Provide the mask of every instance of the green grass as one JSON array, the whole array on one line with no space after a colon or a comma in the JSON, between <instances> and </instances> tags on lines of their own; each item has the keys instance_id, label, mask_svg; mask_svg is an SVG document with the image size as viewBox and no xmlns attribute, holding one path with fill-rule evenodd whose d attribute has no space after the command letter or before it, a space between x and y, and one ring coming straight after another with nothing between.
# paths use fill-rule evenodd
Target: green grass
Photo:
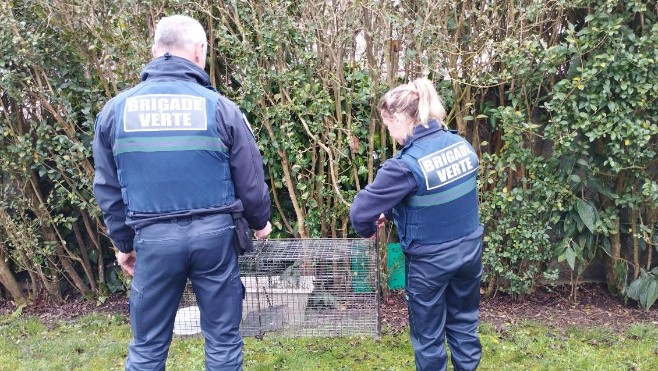
<instances>
[{"instance_id":1,"label":"green grass","mask_svg":"<svg viewBox=\"0 0 658 371\"><path fill-rule=\"evenodd\" d=\"M486 322L481 325L481 337L484 354L480 370L658 370L658 328L651 324L637 324L625 330L566 328L550 327L531 322L523 322L497 330ZM82 317L77 320L47 325L32 317L0 317L0 370L122 370L131 334L129 326L122 317L95 314ZM384 333L380 339L368 337L334 338L245 338L244 367L245 371L271 370L413 370L413 356L407 332L397 333ZM203 340L199 337L186 338L174 337L167 365L167 370L203 370Z\"/></svg>"},{"instance_id":2,"label":"green grass","mask_svg":"<svg viewBox=\"0 0 658 371\"><path fill-rule=\"evenodd\" d=\"M616 332L609 329L583 329L572 327L562 329L545 327L530 322L512 327L500 335L487 326L483 326L481 331L485 357L482 362L483 369L528 370L658 370L658 328L652 324L635 325L624 331Z\"/></svg>"},{"instance_id":3,"label":"green grass","mask_svg":"<svg viewBox=\"0 0 658 371\"><path fill-rule=\"evenodd\" d=\"M112 316L90 315L69 323L62 323L51 328L46 327L41 321L32 317L10 320L6 318L0 318L0 370L123 370L123 358L126 354L126 345L131 336L129 325L119 316Z\"/></svg>"}]
</instances>

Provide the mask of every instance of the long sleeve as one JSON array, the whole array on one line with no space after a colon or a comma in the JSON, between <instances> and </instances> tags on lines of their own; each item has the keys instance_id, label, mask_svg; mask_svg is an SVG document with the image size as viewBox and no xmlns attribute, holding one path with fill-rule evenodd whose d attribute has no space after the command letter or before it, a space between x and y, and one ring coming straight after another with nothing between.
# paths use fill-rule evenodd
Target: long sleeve
<instances>
[{"instance_id":1,"label":"long sleeve","mask_svg":"<svg viewBox=\"0 0 658 371\"><path fill-rule=\"evenodd\" d=\"M241 200L244 208L243 214L252 229L258 230L265 227L270 218L271 201L269 194L269 189L265 181L262 156L258 148L255 138L244 117L237 107L232 104L225 102L219 106L224 108L218 115L224 123L228 140L230 168L237 198Z\"/></svg>"},{"instance_id":2,"label":"long sleeve","mask_svg":"<svg viewBox=\"0 0 658 371\"><path fill-rule=\"evenodd\" d=\"M109 235L118 249L123 252L130 252L133 248L134 230L126 225L126 208L122 198L120 185L118 179L116 166L113 155L111 142L114 118L112 110L108 108L112 105L111 100L96 118L94 141L92 145L95 169L95 174L93 186L95 198L102 212Z\"/></svg>"},{"instance_id":3,"label":"long sleeve","mask_svg":"<svg viewBox=\"0 0 658 371\"><path fill-rule=\"evenodd\" d=\"M397 205L408 195L416 190L417 186L413 175L401 160L395 159L388 159L378 171L373 182L367 186L356 195L355 199L350 208L350 218L352 225L358 234L367 238L372 236L376 231L376 221L382 213L387 214L387 219L390 215L391 209Z\"/></svg>"}]
</instances>

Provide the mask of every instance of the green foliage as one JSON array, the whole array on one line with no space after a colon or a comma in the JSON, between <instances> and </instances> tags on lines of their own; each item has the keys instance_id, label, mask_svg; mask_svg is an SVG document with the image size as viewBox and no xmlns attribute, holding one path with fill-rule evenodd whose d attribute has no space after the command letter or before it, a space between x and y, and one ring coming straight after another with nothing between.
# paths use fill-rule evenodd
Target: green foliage
<instances>
[{"instance_id":1,"label":"green foliage","mask_svg":"<svg viewBox=\"0 0 658 371\"><path fill-rule=\"evenodd\" d=\"M62 10L60 2L2 2L3 25L0 31L0 90L2 97L0 108L0 153L3 163L1 204L6 213L0 218L8 238L3 248L18 269L30 272L35 295L42 284L56 300L59 296L59 281L65 275L73 287L83 294L96 287L97 276L93 275L89 262L76 256L90 248L91 241L76 231L96 229L99 224L97 207L93 201L91 186L93 171L90 146L94 116L102 104L100 76L91 73L103 60L88 61L88 57L92 54L92 46L79 42L80 38L90 36L77 27L82 19L74 14L84 14L84 8L66 9L66 18L54 17ZM13 226L30 228L27 241L8 230ZM85 262L86 267L75 265L75 261ZM89 237L98 240L98 234Z\"/></svg>"},{"instance_id":2,"label":"green foliage","mask_svg":"<svg viewBox=\"0 0 658 371\"><path fill-rule=\"evenodd\" d=\"M554 155L566 159L570 164L562 169L564 180L575 186L571 212L564 214L561 237L572 240L562 255L573 269L575 260L590 261L599 248L612 260L611 267L616 267L609 276L609 284L619 287L624 285L626 270L623 260L630 260L634 249L622 249L619 242L611 242L610 238L629 230L638 220L627 220L625 225L619 223L626 214L634 215L632 210L648 209L647 216L640 215L639 228L653 234L654 226L649 215L658 205L653 193L637 191L651 189L658 174L655 167L658 131L658 107L655 103L658 98L658 55L655 46L658 41L658 26L655 15L644 2L583 2L591 6L591 10L579 24L570 24L566 32L564 44L572 58L567 77L555 84L550 101L546 105L552 117L545 131L554 141Z\"/></svg>"},{"instance_id":3,"label":"green foliage","mask_svg":"<svg viewBox=\"0 0 658 371\"><path fill-rule=\"evenodd\" d=\"M654 267L649 273L642 268L639 278L632 282L626 289L626 295L630 298L637 301L647 310L655 303L658 298L658 267Z\"/></svg>"},{"instance_id":4,"label":"green foliage","mask_svg":"<svg viewBox=\"0 0 658 371\"><path fill-rule=\"evenodd\" d=\"M311 3L302 3L293 8L281 3L246 2L244 7L221 9L231 14L232 20L217 25L216 54L221 58L221 69L217 72L225 77L223 81L239 81L240 89L227 86L223 89L247 114L255 132L269 172L269 180L277 208L273 218L274 236L283 237L297 236L306 237L347 236L349 232L345 229L349 204L359 184L372 170L367 164L371 120L373 104L380 93L379 82L363 69L363 61L353 61L353 36L346 33L349 28L333 29L323 16L333 11L325 7L315 8ZM350 24L359 21L355 17L358 7L347 5L342 19L336 21ZM331 41L322 40L324 36L336 38ZM331 59L321 54L333 52ZM263 27L264 24L277 27Z\"/></svg>"},{"instance_id":5,"label":"green foliage","mask_svg":"<svg viewBox=\"0 0 658 371\"><path fill-rule=\"evenodd\" d=\"M534 156L527 140L537 134L538 126L525 121L521 112L508 108L499 108L493 115L501 129L505 146L496 154L482 154L481 181L484 187L491 187L493 191L481 193L481 217L486 226L487 233L484 238L486 244L483 254L483 261L486 267L484 280L497 280L499 287L510 293L523 294L531 291L546 271L546 264L555 256L551 239L551 223L556 222L552 216L564 207L568 194L554 176L555 165L550 159Z\"/></svg>"}]
</instances>

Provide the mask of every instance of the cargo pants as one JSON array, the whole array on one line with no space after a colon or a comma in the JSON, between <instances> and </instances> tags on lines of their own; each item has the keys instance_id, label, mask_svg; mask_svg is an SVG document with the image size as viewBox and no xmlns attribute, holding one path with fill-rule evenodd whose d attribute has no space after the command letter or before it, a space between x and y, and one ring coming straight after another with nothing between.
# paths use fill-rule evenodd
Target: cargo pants
<instances>
[{"instance_id":1,"label":"cargo pants","mask_svg":"<svg viewBox=\"0 0 658 371\"><path fill-rule=\"evenodd\" d=\"M173 219L136 229L134 244L137 256L129 300L131 329L133 333L125 366L126 370L164 370L173 331L175 317L188 277L192 284L201 315L201 328L205 341L205 364L207 370L241 370L243 341L239 332L244 291L237 262L237 255L232 246L234 230L231 214L216 214L205 216Z\"/></svg>"},{"instance_id":2,"label":"cargo pants","mask_svg":"<svg viewBox=\"0 0 658 371\"><path fill-rule=\"evenodd\" d=\"M475 370L480 362L482 350L477 330L479 321L480 284L482 272L481 256L482 252L482 239L479 237L430 254L416 255L405 254L406 284L405 288L407 299L411 339L417 371L446 370L448 358L445 346L446 337L451 353L451 359L455 370Z\"/></svg>"}]
</instances>

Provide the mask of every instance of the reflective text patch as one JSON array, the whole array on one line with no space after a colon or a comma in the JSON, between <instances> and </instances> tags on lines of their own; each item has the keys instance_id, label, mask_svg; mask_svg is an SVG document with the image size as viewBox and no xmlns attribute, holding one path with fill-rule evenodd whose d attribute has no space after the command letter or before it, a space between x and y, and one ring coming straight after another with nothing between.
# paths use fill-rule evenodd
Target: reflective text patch
<instances>
[{"instance_id":1,"label":"reflective text patch","mask_svg":"<svg viewBox=\"0 0 658 371\"><path fill-rule=\"evenodd\" d=\"M196 96L169 94L154 94L127 98L124 111L124 132L152 131L187 130L205 130L207 127L207 120L205 104L205 98Z\"/></svg>"},{"instance_id":2,"label":"reflective text patch","mask_svg":"<svg viewBox=\"0 0 658 371\"><path fill-rule=\"evenodd\" d=\"M434 189L448 184L469 174L477 170L478 166L478 161L477 156L467 144L463 143L457 143L419 159L418 161L425 177L426 185L428 190Z\"/></svg>"}]
</instances>

